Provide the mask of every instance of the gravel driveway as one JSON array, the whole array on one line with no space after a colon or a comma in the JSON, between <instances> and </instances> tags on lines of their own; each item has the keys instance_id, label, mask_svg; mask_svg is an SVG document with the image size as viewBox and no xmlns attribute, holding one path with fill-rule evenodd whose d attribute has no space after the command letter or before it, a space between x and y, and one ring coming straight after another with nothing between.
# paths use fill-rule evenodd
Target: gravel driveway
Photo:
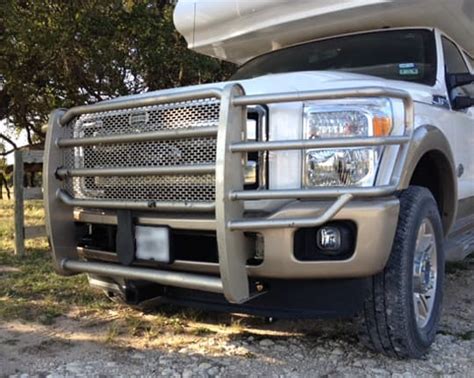
<instances>
[{"instance_id":1,"label":"gravel driveway","mask_svg":"<svg viewBox=\"0 0 474 378\"><path fill-rule=\"evenodd\" d=\"M432 350L422 361L400 361L373 354L358 345L356 336L350 322L338 321L278 321L268 325L260 318L214 314L190 320L183 326L176 323L176 333L148 334L149 330L122 334L113 327L117 321L113 314L109 314L102 319L91 319L85 314L75 314L72 309L70 315L59 318L54 324L49 326L32 323L9 322L0 324L0 374L9 375L33 374L42 376L89 375L157 375L189 377L194 376L313 376L317 375L378 376L396 376L443 375L474 376L474 260L448 268L444 313L441 329ZM153 319L153 314L144 314L134 311L135 316Z\"/></svg>"}]
</instances>

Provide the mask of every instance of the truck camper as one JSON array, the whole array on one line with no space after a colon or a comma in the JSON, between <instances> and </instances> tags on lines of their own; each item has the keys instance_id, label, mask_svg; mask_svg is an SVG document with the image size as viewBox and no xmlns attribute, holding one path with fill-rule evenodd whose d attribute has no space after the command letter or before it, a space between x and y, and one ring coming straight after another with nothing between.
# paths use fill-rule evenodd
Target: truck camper
<instances>
[{"instance_id":1,"label":"truck camper","mask_svg":"<svg viewBox=\"0 0 474 378\"><path fill-rule=\"evenodd\" d=\"M235 74L225 82L156 91L53 112L48 125L44 174L46 218L56 271L61 275L88 274L91 285L134 305L151 300L276 317L353 317L363 344L376 351L400 358L421 358L429 349L437 332L442 308L445 260L461 260L474 251L474 2L469 0L357 0L227 1L180 0L175 8L174 23L194 51L238 64Z\"/></svg>"},{"instance_id":2,"label":"truck camper","mask_svg":"<svg viewBox=\"0 0 474 378\"><path fill-rule=\"evenodd\" d=\"M242 0L229 1L187 0L177 2L174 18L176 28L187 40L189 48L201 53L239 64L264 53L307 41L356 32L399 27L436 27L448 34L470 52L474 54L474 2L467 0L451 0L447 1L433 0L310 0L285 1L263 0L250 1Z\"/></svg>"}]
</instances>

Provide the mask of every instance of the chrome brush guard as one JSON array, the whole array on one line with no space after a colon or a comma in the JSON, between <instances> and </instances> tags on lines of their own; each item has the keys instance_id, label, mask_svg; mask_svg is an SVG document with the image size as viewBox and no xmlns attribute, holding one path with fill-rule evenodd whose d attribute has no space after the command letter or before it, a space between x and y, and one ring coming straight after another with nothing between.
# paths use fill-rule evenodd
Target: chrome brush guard
<instances>
[{"instance_id":1,"label":"chrome brush guard","mask_svg":"<svg viewBox=\"0 0 474 378\"><path fill-rule=\"evenodd\" d=\"M369 97L386 97L400 99L405 103L405 123L408 130L413 129L413 101L407 92L382 88L368 88L259 95L246 95L239 84L229 84L224 89L180 90L145 97L120 100L52 112L47 133L44 173L45 202L47 226L57 271L64 275L82 272L106 276L145 280L161 284L224 294L229 303L242 303L252 297L246 267L249 250L244 232L275 228L294 228L319 226L331 220L351 199L388 196L400 189L400 179L409 149L410 136L399 136L251 142L243 140L248 106L317 100ZM124 209L157 212L178 212L184 215L197 212L215 214L220 276L216 276L145 268L122 266L117 264L82 261L78 258L73 212L76 207L99 209ZM244 190L243 154L251 152L376 146L399 145L399 156L389 185L366 188L334 188L278 190ZM68 125L80 116L95 114L169 105L185 107L193 102L204 103L211 100L219 103L217 125L203 125L199 127L163 128L138 132L91 135L72 134ZM124 151L133 151L133 144L148 143L153 152L160 144L172 141L201 140L203 138L215 139L215 162L190 161L186 164L175 164L171 161L141 166L87 167L75 164L65 164L66 149L97 148L120 145ZM66 184L80 178L91 178L99 189L103 182L114 188L129 182L125 178L140 179L138 187L156 184L162 177L182 177L176 183L196 192L198 177L206 177L206 195L179 198L164 194L157 199L141 195L134 195L123 188L120 196L86 195ZM289 200L293 199L334 200L318 217L286 219L249 218L244 215L244 201L269 200ZM211 196L208 186L210 176L214 179ZM139 125L140 121L142 114L134 122Z\"/></svg>"}]
</instances>

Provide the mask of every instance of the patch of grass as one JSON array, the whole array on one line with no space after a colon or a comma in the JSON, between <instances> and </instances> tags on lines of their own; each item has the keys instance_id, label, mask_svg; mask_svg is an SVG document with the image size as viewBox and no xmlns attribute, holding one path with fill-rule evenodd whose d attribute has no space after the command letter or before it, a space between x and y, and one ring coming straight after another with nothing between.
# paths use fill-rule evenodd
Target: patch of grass
<instances>
[{"instance_id":1,"label":"patch of grass","mask_svg":"<svg viewBox=\"0 0 474 378\"><path fill-rule=\"evenodd\" d=\"M38 322L44 324L51 324L55 318L67 312L71 306L83 306L96 309L108 308L113 305L103 297L89 287L86 276L82 275L66 278L57 275L54 271L49 253L42 251L30 251L23 257L18 257L6 252L0 252L0 265L18 268L20 270L15 272L6 272L0 275L0 319L19 319Z\"/></svg>"},{"instance_id":2,"label":"patch of grass","mask_svg":"<svg viewBox=\"0 0 474 378\"><path fill-rule=\"evenodd\" d=\"M199 327L192 328L187 332L190 334L197 336L205 336L217 333L215 331L208 329L210 328L202 327L201 326Z\"/></svg>"},{"instance_id":3,"label":"patch of grass","mask_svg":"<svg viewBox=\"0 0 474 378\"><path fill-rule=\"evenodd\" d=\"M1 298L0 301L1 306L0 311L0 318L8 320L16 319L20 319L33 322L37 322L41 324L48 325L52 324L56 318L62 314L62 308L55 303L50 301L31 301L23 299L12 300L8 298Z\"/></svg>"},{"instance_id":4,"label":"patch of grass","mask_svg":"<svg viewBox=\"0 0 474 378\"><path fill-rule=\"evenodd\" d=\"M13 253L14 248L14 204L13 200L0 200L0 251ZM25 201L25 225L40 225L44 224L44 210L42 205L42 201ZM49 248L46 237L26 240L25 247L27 251L38 250L47 251Z\"/></svg>"},{"instance_id":5,"label":"patch of grass","mask_svg":"<svg viewBox=\"0 0 474 378\"><path fill-rule=\"evenodd\" d=\"M120 328L117 323L113 323L108 327L107 332L105 338L105 342L109 344L115 344L116 340L116 339L121 333Z\"/></svg>"},{"instance_id":6,"label":"patch of grass","mask_svg":"<svg viewBox=\"0 0 474 378\"><path fill-rule=\"evenodd\" d=\"M124 327L129 335L134 336L143 336L146 334L155 334L159 333L158 327L159 328L161 324L160 320L159 322L153 322L148 320L141 316L133 314L128 314L124 319Z\"/></svg>"},{"instance_id":7,"label":"patch of grass","mask_svg":"<svg viewBox=\"0 0 474 378\"><path fill-rule=\"evenodd\" d=\"M17 319L47 324L53 323L55 318L65 313L74 305L82 306L92 309L98 309L112 306L108 301L96 292L89 288L86 276L82 275L67 278L58 276L54 271L46 237L26 241L26 251L25 256L21 257L13 255L14 238L13 201L3 200L0 203L0 265L11 269L5 269L0 275L0 319L10 320ZM25 222L29 225L44 224L44 213L41 201L26 201L25 206Z\"/></svg>"},{"instance_id":8,"label":"patch of grass","mask_svg":"<svg viewBox=\"0 0 474 378\"><path fill-rule=\"evenodd\" d=\"M167 318L164 323L164 325L167 329L169 331L175 333L184 333L185 331L185 322L181 319L177 317L170 317L172 318Z\"/></svg>"},{"instance_id":9,"label":"patch of grass","mask_svg":"<svg viewBox=\"0 0 474 378\"><path fill-rule=\"evenodd\" d=\"M97 302L97 293L89 288L86 276L82 275L70 277L62 277L57 275L54 271L50 255L42 251L29 252L25 257L18 257L4 252L0 252L0 265L14 266L20 270L19 272L12 272L4 274L2 278L2 284L0 287L0 296L12 299L42 300L49 299L54 299L57 303L84 305L91 305Z\"/></svg>"},{"instance_id":10,"label":"patch of grass","mask_svg":"<svg viewBox=\"0 0 474 378\"><path fill-rule=\"evenodd\" d=\"M43 238L27 241L25 257L15 256L13 252L14 242L13 201L0 201L0 268L0 306L0 320L20 320L48 325L54 323L57 318L62 315L72 316L75 320L81 320L81 327L102 327L105 331L105 342L114 343L118 336L143 338L150 341L161 335L200 336L204 337L215 332L203 326L192 324L204 320L209 321L209 316L214 317L216 323L220 318L216 315L195 310L172 306L162 306L159 311L154 310L145 314L110 301L102 293L90 288L86 275L79 275L68 277L62 277L56 274L54 270L47 240ZM27 224L41 224L45 221L41 202L25 202ZM235 332L243 330L240 318L231 318L229 325Z\"/></svg>"},{"instance_id":11,"label":"patch of grass","mask_svg":"<svg viewBox=\"0 0 474 378\"><path fill-rule=\"evenodd\" d=\"M106 342L113 342L118 336L131 337L136 337L147 340L153 340L159 336L164 334L177 335L196 335L194 329L188 325L185 321L178 316L164 315L158 312L152 315L145 315L134 310L124 308L121 312L120 316L112 322L107 331L106 338ZM206 330L206 335L211 331Z\"/></svg>"},{"instance_id":12,"label":"patch of grass","mask_svg":"<svg viewBox=\"0 0 474 378\"><path fill-rule=\"evenodd\" d=\"M232 329L235 332L240 334L244 332L244 326L242 325L243 319L243 318L231 315L228 327Z\"/></svg>"},{"instance_id":13,"label":"patch of grass","mask_svg":"<svg viewBox=\"0 0 474 378\"><path fill-rule=\"evenodd\" d=\"M177 307L173 310L176 312L180 311L180 317L184 320L190 322L198 322L204 319L209 319L210 312L204 312L198 309L190 308L177 308Z\"/></svg>"}]
</instances>

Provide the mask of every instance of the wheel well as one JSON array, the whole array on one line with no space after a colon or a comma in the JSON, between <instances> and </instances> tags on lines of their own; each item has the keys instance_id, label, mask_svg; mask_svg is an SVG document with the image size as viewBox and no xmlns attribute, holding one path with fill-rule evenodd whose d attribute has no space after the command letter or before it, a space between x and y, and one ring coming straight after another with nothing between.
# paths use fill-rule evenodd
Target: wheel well
<instances>
[{"instance_id":1,"label":"wheel well","mask_svg":"<svg viewBox=\"0 0 474 378\"><path fill-rule=\"evenodd\" d=\"M453 180L454 174L450 162L441 151L431 151L423 155L416 167L410 181L410 185L425 187L432 193L437 203L443 223L445 234L447 234L455 216L456 210L456 188Z\"/></svg>"}]
</instances>

